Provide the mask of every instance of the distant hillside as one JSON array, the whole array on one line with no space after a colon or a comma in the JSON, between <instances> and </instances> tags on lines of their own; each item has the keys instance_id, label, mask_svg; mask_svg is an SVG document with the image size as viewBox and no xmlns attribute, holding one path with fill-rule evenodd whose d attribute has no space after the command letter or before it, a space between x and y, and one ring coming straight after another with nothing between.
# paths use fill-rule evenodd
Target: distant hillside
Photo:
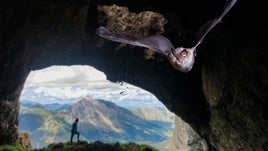
<instances>
[{"instance_id":1,"label":"distant hillside","mask_svg":"<svg viewBox=\"0 0 268 151\"><path fill-rule=\"evenodd\" d=\"M70 104L62 104L56 103L46 104L42 104L30 101L24 101L26 100L22 101L21 100L20 106L23 107L28 107L37 106L37 105L41 106L46 109L51 111L62 110L60 109L65 109L71 106Z\"/></svg>"},{"instance_id":2,"label":"distant hillside","mask_svg":"<svg viewBox=\"0 0 268 151\"><path fill-rule=\"evenodd\" d=\"M50 111L39 105L28 107L21 107L20 116L19 131L29 131L32 140L33 148L39 148L44 147L50 143L67 142L70 138L70 128L75 118L79 118L78 129L80 131L82 140L94 141L99 140L105 142L127 142L131 141L136 142L150 142L155 143L164 141L169 138L173 130L173 122L161 121L162 120L154 121L147 120L137 116L139 111L135 111L135 114L129 110L118 106L111 102L102 100L95 100L89 97L86 97L68 108L55 111ZM146 113L142 113L141 115Z\"/></svg>"},{"instance_id":3,"label":"distant hillside","mask_svg":"<svg viewBox=\"0 0 268 151\"><path fill-rule=\"evenodd\" d=\"M70 124L67 123L57 118L57 117L54 112L45 109L41 106L33 106L29 108L25 107L21 108L19 116L19 131L21 132L26 131L30 133L31 140L32 142L32 146L35 148L40 148L46 146L50 143L56 141L56 142L61 141L66 141L66 138L70 136L69 131Z\"/></svg>"},{"instance_id":4,"label":"distant hillside","mask_svg":"<svg viewBox=\"0 0 268 151\"><path fill-rule=\"evenodd\" d=\"M130 108L128 109L136 115L143 119L150 121L156 121L169 122L173 123L174 121L174 114L169 111L169 110L165 108L155 107L146 107L142 108Z\"/></svg>"}]
</instances>

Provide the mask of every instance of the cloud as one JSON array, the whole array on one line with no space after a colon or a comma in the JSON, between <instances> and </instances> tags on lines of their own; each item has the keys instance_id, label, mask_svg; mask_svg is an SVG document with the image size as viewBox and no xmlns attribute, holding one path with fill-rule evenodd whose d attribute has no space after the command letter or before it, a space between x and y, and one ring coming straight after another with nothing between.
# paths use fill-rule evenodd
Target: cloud
<instances>
[{"instance_id":1,"label":"cloud","mask_svg":"<svg viewBox=\"0 0 268 151\"><path fill-rule=\"evenodd\" d=\"M88 95L95 99L101 99L114 102L118 105L123 106L133 107L142 106L163 106L163 104L152 94L140 88L125 82L121 85L120 83L114 83L107 80L106 75L102 72L97 70L93 67L89 66L76 65L74 66L52 66L48 68L41 70L32 71L29 75L27 79L23 90L20 99L23 100L37 101L40 103L74 103L82 98L87 95Z\"/></svg>"},{"instance_id":2,"label":"cloud","mask_svg":"<svg viewBox=\"0 0 268 151\"><path fill-rule=\"evenodd\" d=\"M46 85L53 84L51 85L68 84L85 84L96 81L102 81L106 80L106 75L102 72L97 70L93 67L89 66L75 65L71 66L52 66L45 69L33 71L30 73L26 81L25 86L40 85Z\"/></svg>"}]
</instances>

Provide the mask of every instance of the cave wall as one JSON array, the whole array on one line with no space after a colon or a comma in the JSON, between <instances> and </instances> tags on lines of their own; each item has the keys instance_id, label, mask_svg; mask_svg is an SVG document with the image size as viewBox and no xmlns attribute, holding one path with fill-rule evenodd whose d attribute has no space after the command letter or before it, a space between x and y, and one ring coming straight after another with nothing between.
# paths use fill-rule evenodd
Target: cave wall
<instances>
[{"instance_id":1,"label":"cave wall","mask_svg":"<svg viewBox=\"0 0 268 151\"><path fill-rule=\"evenodd\" d=\"M208 151L209 149L209 147L206 140L193 129L191 125L184 121L178 116L175 115L175 125L173 133L173 136L172 136L167 149L169 151Z\"/></svg>"},{"instance_id":2,"label":"cave wall","mask_svg":"<svg viewBox=\"0 0 268 151\"><path fill-rule=\"evenodd\" d=\"M267 150L267 140L267 103L268 92L267 55L266 49L267 38L265 38L268 30L265 28L258 27L260 28L253 30L243 30L232 33L232 39L226 39L224 44L232 46L226 51L229 53L222 53L224 48L218 48L216 52L210 52L206 61L203 65L202 71L203 83L203 89L210 108L211 115L209 124L215 141L213 141L215 147L216 145L218 150ZM215 44L209 44L212 46Z\"/></svg>"},{"instance_id":3,"label":"cave wall","mask_svg":"<svg viewBox=\"0 0 268 151\"><path fill-rule=\"evenodd\" d=\"M268 14L262 1L257 1L253 4L246 1L239 1L219 26L208 35L198 50L194 68L187 74L175 70L164 57L158 54L152 54L151 51L107 41L96 36L95 29L100 25L105 26L113 31L121 29L129 31L141 36L156 34L162 34L168 37L175 46L189 47L194 41L195 34L199 27L207 21L219 15L224 5L225 1L214 2L209 0L198 2L192 0L186 1L178 1L179 5L175 5L175 2L165 2L158 0L153 3L147 0L139 1L103 0L98 1L84 0L60 0L56 1L50 0L43 1L25 0L2 0L0 4L0 83L0 137L0 144L7 144L15 142L17 138L19 104L18 100L26 78L31 70L41 69L53 65L67 65L80 64L91 65L104 72L110 81L126 81L143 88L153 93L165 104L168 109L178 115L174 132L172 148L179 150L186 149L178 146L187 144L180 135L183 129L176 129L183 127L190 136L198 136L188 142L195 142L186 150L194 150L197 145L202 150L253 150L266 150L268 145L267 138L267 60L267 26L262 20Z\"/></svg>"}]
</instances>

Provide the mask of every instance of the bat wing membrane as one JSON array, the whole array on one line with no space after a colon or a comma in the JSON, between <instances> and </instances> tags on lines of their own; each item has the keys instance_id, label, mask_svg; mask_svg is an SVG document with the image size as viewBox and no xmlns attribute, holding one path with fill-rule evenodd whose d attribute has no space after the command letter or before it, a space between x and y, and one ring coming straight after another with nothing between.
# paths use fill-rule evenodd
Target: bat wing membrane
<instances>
[{"instance_id":1,"label":"bat wing membrane","mask_svg":"<svg viewBox=\"0 0 268 151\"><path fill-rule=\"evenodd\" d=\"M163 54L163 55L167 55L171 53L171 52L174 48L170 41L165 37L161 35L155 35L143 38L140 38L130 33L122 31L114 33L111 33L107 28L103 27L99 27L96 31L96 34L106 39L117 42L120 42L132 45L137 46L148 48L149 48Z\"/></svg>"},{"instance_id":2,"label":"bat wing membrane","mask_svg":"<svg viewBox=\"0 0 268 151\"><path fill-rule=\"evenodd\" d=\"M136 41L138 44L140 46L152 49L153 50L155 50L165 55L166 55L170 54L173 49L174 51L174 47L169 40L165 37L161 35L155 35L147 37L146 37L142 39Z\"/></svg>"},{"instance_id":3,"label":"bat wing membrane","mask_svg":"<svg viewBox=\"0 0 268 151\"><path fill-rule=\"evenodd\" d=\"M126 43L128 44L135 45L134 41L138 40L139 38L136 36L132 34L126 32L122 32L112 33L106 28L104 27L100 27L96 30L96 34L102 37L111 41Z\"/></svg>"},{"instance_id":4,"label":"bat wing membrane","mask_svg":"<svg viewBox=\"0 0 268 151\"><path fill-rule=\"evenodd\" d=\"M229 11L234 5L237 1L238 0L227 0L226 7L225 6L224 10L221 15L217 18L209 21L200 28L198 32L198 40L197 45L201 43L207 34L219 23L220 23L223 18Z\"/></svg>"}]
</instances>

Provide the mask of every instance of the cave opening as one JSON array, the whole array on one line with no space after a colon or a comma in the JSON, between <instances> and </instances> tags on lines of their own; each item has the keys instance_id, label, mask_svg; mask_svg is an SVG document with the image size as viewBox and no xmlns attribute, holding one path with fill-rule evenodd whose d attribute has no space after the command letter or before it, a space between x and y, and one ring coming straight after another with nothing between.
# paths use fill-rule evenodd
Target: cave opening
<instances>
[{"instance_id":1,"label":"cave opening","mask_svg":"<svg viewBox=\"0 0 268 151\"><path fill-rule=\"evenodd\" d=\"M20 103L19 120L19 132L29 132L33 148L43 148L52 143L66 142L70 140L70 133L71 125L75 118L79 118L80 120L78 127L81 135L81 139L87 141L95 141L99 140L107 143L133 141L139 143L147 143L161 150L165 149L168 147L174 128L174 114L167 109L152 93L124 81L110 82L104 73L91 66L85 65L72 65L70 66L52 66L39 70L31 71L27 78L23 89L19 99Z\"/></svg>"}]
</instances>

